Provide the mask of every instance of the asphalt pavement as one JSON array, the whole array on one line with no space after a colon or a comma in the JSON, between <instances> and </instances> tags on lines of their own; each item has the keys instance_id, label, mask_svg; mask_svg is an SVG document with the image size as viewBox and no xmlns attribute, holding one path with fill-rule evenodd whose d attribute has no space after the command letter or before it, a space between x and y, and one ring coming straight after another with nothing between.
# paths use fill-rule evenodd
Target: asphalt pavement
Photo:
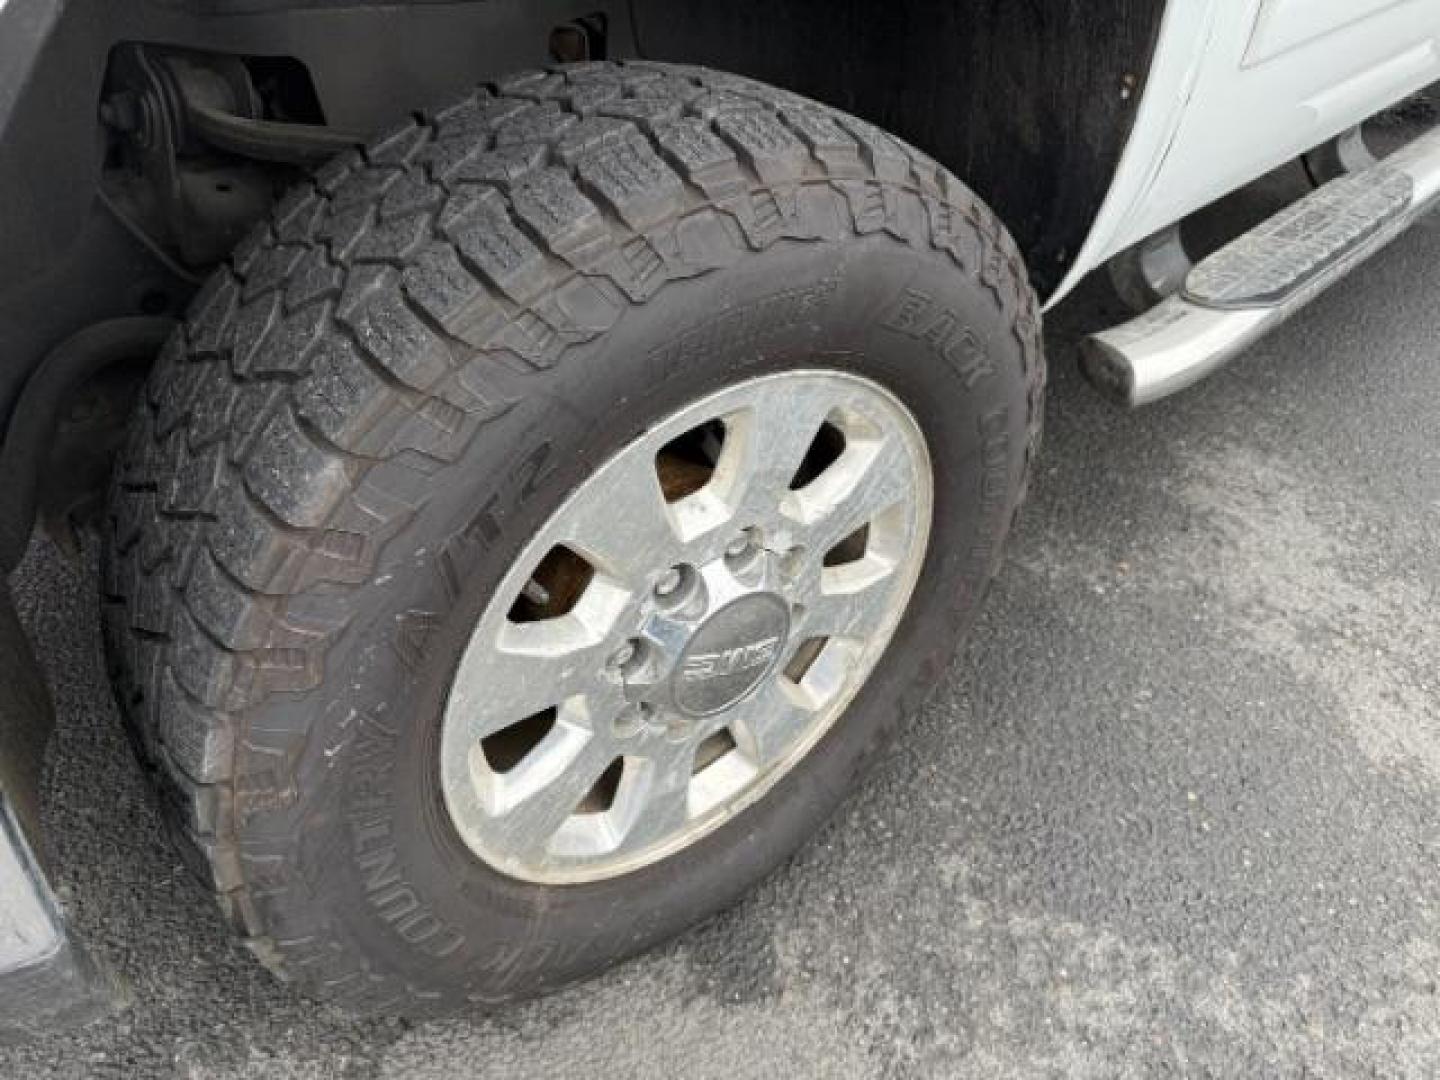
<instances>
[{"instance_id":1,"label":"asphalt pavement","mask_svg":"<svg viewBox=\"0 0 1440 1080\"><path fill-rule=\"evenodd\" d=\"M421 1025L350 1021L277 985L236 943L168 847L123 737L102 669L91 549L76 563L40 540L12 581L52 681L60 720L46 782L61 890L80 936L122 981L129 1008L80 1032L0 1052L0 1077L290 1077L679 1078L1435 1076L1440 1073L1440 217L1430 219L1235 365L1193 391L1131 415L1104 405L1074 372L1078 335L1119 316L1104 289L1088 288L1048 319L1052 380L1046 445L1031 503L979 627L910 731L828 829L738 908L667 947L557 996L501 1012Z\"/></svg>"}]
</instances>

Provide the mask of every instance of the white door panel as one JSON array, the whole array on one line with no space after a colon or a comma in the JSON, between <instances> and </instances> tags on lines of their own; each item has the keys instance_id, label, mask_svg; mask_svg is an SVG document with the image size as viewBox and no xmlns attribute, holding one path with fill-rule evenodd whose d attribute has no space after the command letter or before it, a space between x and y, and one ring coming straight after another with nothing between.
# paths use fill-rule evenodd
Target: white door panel
<instances>
[{"instance_id":1,"label":"white door panel","mask_svg":"<svg viewBox=\"0 0 1440 1080\"><path fill-rule=\"evenodd\" d=\"M1108 257L1306 151L1440 77L1440 0L1170 0L1140 113L1108 198L1077 263L1058 295Z\"/></svg>"},{"instance_id":2,"label":"white door panel","mask_svg":"<svg viewBox=\"0 0 1440 1080\"><path fill-rule=\"evenodd\" d=\"M1120 239L1128 245L1348 128L1440 76L1440 0L1337 0L1298 0L1220 0L1223 9L1250 9L1249 17L1221 18L1202 71L1150 196ZM1258 62L1251 58L1251 47L1268 33L1270 44L1289 43L1282 51Z\"/></svg>"},{"instance_id":3,"label":"white door panel","mask_svg":"<svg viewBox=\"0 0 1440 1080\"><path fill-rule=\"evenodd\" d=\"M1120 238L1123 246L1138 240L1335 135L1440 76L1440 4L1434 0L1409 0L1312 39L1264 62L1246 67L1243 60L1250 40L1249 27L1232 22L1220 30L1149 197Z\"/></svg>"},{"instance_id":4,"label":"white door panel","mask_svg":"<svg viewBox=\"0 0 1440 1080\"><path fill-rule=\"evenodd\" d=\"M1251 66L1276 57L1292 48L1375 15L1387 8L1403 6L1407 0L1265 0L1261 7L1253 39L1247 52L1246 65Z\"/></svg>"}]
</instances>

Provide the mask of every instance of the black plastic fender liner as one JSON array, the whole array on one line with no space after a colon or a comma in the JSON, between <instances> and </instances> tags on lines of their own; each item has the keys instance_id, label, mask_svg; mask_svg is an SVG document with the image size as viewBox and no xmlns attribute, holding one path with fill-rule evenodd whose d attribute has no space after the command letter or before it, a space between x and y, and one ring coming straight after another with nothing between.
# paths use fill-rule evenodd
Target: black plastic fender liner
<instances>
[{"instance_id":1,"label":"black plastic fender liner","mask_svg":"<svg viewBox=\"0 0 1440 1080\"><path fill-rule=\"evenodd\" d=\"M1088 234L1115 174L1145 88L1166 3L1160 0L786 0L632 0L639 52L647 58L698 63L771 82L851 112L907 140L948 167L992 207L1019 244L1034 286L1043 298L1061 282Z\"/></svg>"},{"instance_id":2,"label":"black plastic fender liner","mask_svg":"<svg viewBox=\"0 0 1440 1080\"><path fill-rule=\"evenodd\" d=\"M0 503L6 510L0 517L0 573L12 570L23 555L34 521L40 466L59 415L70 394L94 374L112 363L156 354L175 324L170 318L137 316L110 320L80 330L50 352L26 384L0 446Z\"/></svg>"},{"instance_id":3,"label":"black plastic fender liner","mask_svg":"<svg viewBox=\"0 0 1440 1080\"><path fill-rule=\"evenodd\" d=\"M611 55L628 54L629 25L622 0L450 0L435 2L384 0L165 0L117 3L111 0L6 0L0 7L0 248L0 425L9 419L21 384L49 349L75 330L102 319L157 309L142 303L146 296L164 296L173 312L182 308L193 287L176 278L101 208L95 196L104 163L105 140L98 112L110 50L123 42L138 42L251 57L289 57L303 65L314 83L326 124L350 130L375 131L489 78L548 62L551 28L596 12L606 15Z\"/></svg>"}]
</instances>

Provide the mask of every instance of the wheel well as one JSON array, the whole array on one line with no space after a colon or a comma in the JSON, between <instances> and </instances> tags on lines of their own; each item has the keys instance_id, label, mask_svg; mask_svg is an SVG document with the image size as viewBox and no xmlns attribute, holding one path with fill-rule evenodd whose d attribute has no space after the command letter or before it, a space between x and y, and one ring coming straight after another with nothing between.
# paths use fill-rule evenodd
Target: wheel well
<instances>
[{"instance_id":1,"label":"wheel well","mask_svg":"<svg viewBox=\"0 0 1440 1080\"><path fill-rule=\"evenodd\" d=\"M1019 243L1041 292L1060 279L1099 206L1126 135L1158 23L1160 5L1129 0L1037 5L920 0L881 6L859 0L788 0L780 5L692 0L528 0L402 5L363 2L341 6L293 0L182 0L112 9L104 0L14 0L0 10L0 104L0 229L9 247L0 276L0 432L8 430L23 388L46 355L85 327L122 318L178 315L203 277L301 172L305 163L469 85L550 61L650 56L737 71L815 97L894 131L956 172L993 206ZM49 449L42 444L21 457L43 463ZM19 25L38 10L51 16Z\"/></svg>"}]
</instances>

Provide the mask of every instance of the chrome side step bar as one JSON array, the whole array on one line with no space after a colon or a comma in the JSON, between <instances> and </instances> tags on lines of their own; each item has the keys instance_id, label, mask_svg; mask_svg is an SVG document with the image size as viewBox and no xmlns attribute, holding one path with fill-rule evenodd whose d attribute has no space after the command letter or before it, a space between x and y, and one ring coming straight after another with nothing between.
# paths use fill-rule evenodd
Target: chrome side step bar
<instances>
[{"instance_id":1,"label":"chrome side step bar","mask_svg":"<svg viewBox=\"0 0 1440 1080\"><path fill-rule=\"evenodd\" d=\"M1082 365L1091 382L1110 398L1131 407L1150 403L1184 388L1211 374L1389 243L1440 200L1440 131L1439 127L1367 169L1332 180L1192 268L1181 290L1136 319L1090 337L1082 347Z\"/></svg>"}]
</instances>

